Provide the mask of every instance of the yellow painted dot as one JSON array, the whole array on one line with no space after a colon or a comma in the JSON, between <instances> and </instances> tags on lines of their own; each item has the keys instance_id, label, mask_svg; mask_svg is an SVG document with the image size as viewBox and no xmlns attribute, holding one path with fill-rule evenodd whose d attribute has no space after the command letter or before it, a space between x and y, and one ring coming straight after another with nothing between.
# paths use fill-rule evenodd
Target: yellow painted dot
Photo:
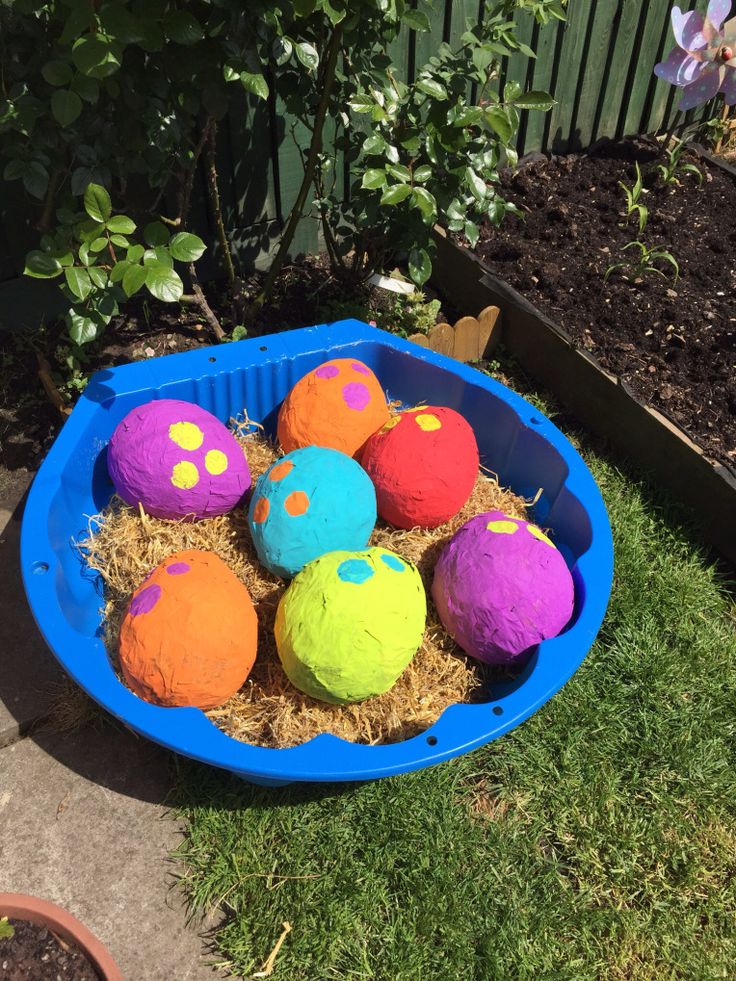
<instances>
[{"instance_id":1,"label":"yellow painted dot","mask_svg":"<svg viewBox=\"0 0 736 981\"><path fill-rule=\"evenodd\" d=\"M208 472L213 475L220 475L228 468L228 460L226 454L219 450L214 449L207 452L205 458L205 467Z\"/></svg>"},{"instance_id":2,"label":"yellow painted dot","mask_svg":"<svg viewBox=\"0 0 736 981\"><path fill-rule=\"evenodd\" d=\"M196 466L189 461L180 461L173 468L171 479L171 483L178 488L186 490L195 486L199 480L199 474Z\"/></svg>"},{"instance_id":3,"label":"yellow painted dot","mask_svg":"<svg viewBox=\"0 0 736 981\"><path fill-rule=\"evenodd\" d=\"M533 536L554 548L555 547L552 541L542 532L540 528L532 524L528 524L527 529Z\"/></svg>"},{"instance_id":4,"label":"yellow painted dot","mask_svg":"<svg viewBox=\"0 0 736 981\"><path fill-rule=\"evenodd\" d=\"M518 529L518 524L511 520L498 519L487 522L487 530L501 534L514 534Z\"/></svg>"},{"instance_id":5,"label":"yellow painted dot","mask_svg":"<svg viewBox=\"0 0 736 981\"><path fill-rule=\"evenodd\" d=\"M417 413L426 411L427 407L426 405L421 405L423 406L418 406L404 410L405 413Z\"/></svg>"},{"instance_id":6,"label":"yellow painted dot","mask_svg":"<svg viewBox=\"0 0 736 981\"><path fill-rule=\"evenodd\" d=\"M182 421L170 425L169 430L169 438L183 449L191 451L197 450L203 443L204 436L200 428L193 423Z\"/></svg>"},{"instance_id":7,"label":"yellow painted dot","mask_svg":"<svg viewBox=\"0 0 736 981\"><path fill-rule=\"evenodd\" d=\"M416 416L416 422L423 431L434 431L440 429L442 425L439 419L434 414L420 414Z\"/></svg>"},{"instance_id":8,"label":"yellow painted dot","mask_svg":"<svg viewBox=\"0 0 736 981\"><path fill-rule=\"evenodd\" d=\"M388 432L399 424L401 420L401 415L393 415L389 420L382 428L381 432Z\"/></svg>"}]
</instances>

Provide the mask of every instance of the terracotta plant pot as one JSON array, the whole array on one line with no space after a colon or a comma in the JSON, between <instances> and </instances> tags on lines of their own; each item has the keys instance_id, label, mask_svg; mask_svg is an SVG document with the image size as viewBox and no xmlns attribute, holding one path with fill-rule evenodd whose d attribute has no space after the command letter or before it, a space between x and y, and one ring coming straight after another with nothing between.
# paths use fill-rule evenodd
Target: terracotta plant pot
<instances>
[{"instance_id":1,"label":"terracotta plant pot","mask_svg":"<svg viewBox=\"0 0 736 981\"><path fill-rule=\"evenodd\" d=\"M27 921L45 927L65 941L76 946L88 959L104 981L123 981L122 974L106 949L96 937L76 918L58 906L50 902L22 894L0 893L0 917Z\"/></svg>"}]
</instances>

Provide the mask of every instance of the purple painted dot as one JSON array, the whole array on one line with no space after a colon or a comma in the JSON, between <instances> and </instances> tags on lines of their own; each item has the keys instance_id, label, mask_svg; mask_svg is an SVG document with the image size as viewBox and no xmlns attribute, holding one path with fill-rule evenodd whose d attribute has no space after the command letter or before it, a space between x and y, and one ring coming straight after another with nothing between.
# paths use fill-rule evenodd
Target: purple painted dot
<instances>
[{"instance_id":1,"label":"purple painted dot","mask_svg":"<svg viewBox=\"0 0 736 981\"><path fill-rule=\"evenodd\" d=\"M327 379L332 378L339 374L339 370L337 366L329 364L325 364L316 369L315 374L318 377Z\"/></svg>"},{"instance_id":2,"label":"purple painted dot","mask_svg":"<svg viewBox=\"0 0 736 981\"><path fill-rule=\"evenodd\" d=\"M159 600L161 593L161 587L155 583L141 590L132 600L130 604L129 611L131 616L136 616L150 612Z\"/></svg>"},{"instance_id":3,"label":"purple painted dot","mask_svg":"<svg viewBox=\"0 0 736 981\"><path fill-rule=\"evenodd\" d=\"M183 562L176 562L165 568L169 575L181 575L187 573L190 569L190 564Z\"/></svg>"},{"instance_id":4,"label":"purple painted dot","mask_svg":"<svg viewBox=\"0 0 736 981\"><path fill-rule=\"evenodd\" d=\"M348 407L358 411L362 410L367 406L371 399L370 392L363 383L352 382L345 385L342 390L342 395L345 402Z\"/></svg>"},{"instance_id":5,"label":"purple painted dot","mask_svg":"<svg viewBox=\"0 0 736 981\"><path fill-rule=\"evenodd\" d=\"M362 363L355 362L351 364L351 368L355 371L362 374L366 375L370 375L370 369Z\"/></svg>"}]
</instances>

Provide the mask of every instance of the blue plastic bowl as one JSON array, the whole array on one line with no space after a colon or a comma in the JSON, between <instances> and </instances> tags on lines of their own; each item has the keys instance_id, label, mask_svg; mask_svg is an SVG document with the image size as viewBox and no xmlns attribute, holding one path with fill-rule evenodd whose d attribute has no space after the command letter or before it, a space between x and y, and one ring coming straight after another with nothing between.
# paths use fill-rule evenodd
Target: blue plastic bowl
<instances>
[{"instance_id":1,"label":"blue plastic bowl","mask_svg":"<svg viewBox=\"0 0 736 981\"><path fill-rule=\"evenodd\" d=\"M581 664L602 622L612 585L613 549L607 514L597 486L577 452L553 424L522 398L475 370L356 321L347 321L136 363L95 374L42 465L30 492L23 519L21 553L24 584L34 617L49 646L69 674L93 698L130 728L177 752L233 772L253 782L274 785L296 781L340 781L372 779L414 770L457 756L501 736L525 720L559 690ZM103 509L113 493L105 465L105 448L117 424L135 406L160 397L194 401L225 421L245 408L273 434L279 405L296 381L323 361L335 357L356 357L373 368L391 398L412 405L421 401L450 406L463 414L475 430L483 463L517 493L531 499L542 489L534 510L536 522L551 528L574 577L577 596L573 618L565 633L540 645L520 677L495 688L489 703L451 706L427 732L395 744L376 746L358 745L325 733L297 747L277 750L252 746L225 735L197 708L159 708L136 697L117 679L103 646L101 621L102 589L100 578L85 567L72 543L87 536L87 517Z\"/></svg>"}]
</instances>

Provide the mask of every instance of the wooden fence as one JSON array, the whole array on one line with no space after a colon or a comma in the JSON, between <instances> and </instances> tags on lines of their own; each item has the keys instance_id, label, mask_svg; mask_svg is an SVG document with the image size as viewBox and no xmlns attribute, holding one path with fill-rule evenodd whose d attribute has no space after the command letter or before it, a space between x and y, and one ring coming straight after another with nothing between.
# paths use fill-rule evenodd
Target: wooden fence
<instances>
[{"instance_id":1,"label":"wooden fence","mask_svg":"<svg viewBox=\"0 0 736 981\"><path fill-rule=\"evenodd\" d=\"M553 93L557 105L548 113L523 113L517 147L521 154L536 150L573 151L586 147L599 138L654 132L668 125L675 111L677 90L653 76L653 69L674 44L670 26L670 11L674 0L569 0L567 22L553 21L542 29L527 15L519 17L519 37L538 54L535 60L518 54L504 60L499 83L501 94L507 81L516 80L526 88L545 89ZM232 115L237 124L223 123L220 128L219 157L224 215L236 256L244 270L266 265L284 220L296 196L302 175L299 150L295 141L304 138L277 100L258 102L244 100ZM38 204L25 197L19 183L0 183L0 326L38 318L48 311L53 292L20 278L25 252L36 245L38 234L33 228ZM463 32L477 20L485 0L418 0L419 7L428 13L432 27L430 33L405 32L391 51L404 78L411 79L442 42L456 43ZM304 219L293 246L295 253L320 248L316 221ZM213 242L202 180L193 217L200 232ZM708 0L685 0L684 7L704 10ZM699 115L707 117L714 109L707 107Z\"/></svg>"}]
</instances>

